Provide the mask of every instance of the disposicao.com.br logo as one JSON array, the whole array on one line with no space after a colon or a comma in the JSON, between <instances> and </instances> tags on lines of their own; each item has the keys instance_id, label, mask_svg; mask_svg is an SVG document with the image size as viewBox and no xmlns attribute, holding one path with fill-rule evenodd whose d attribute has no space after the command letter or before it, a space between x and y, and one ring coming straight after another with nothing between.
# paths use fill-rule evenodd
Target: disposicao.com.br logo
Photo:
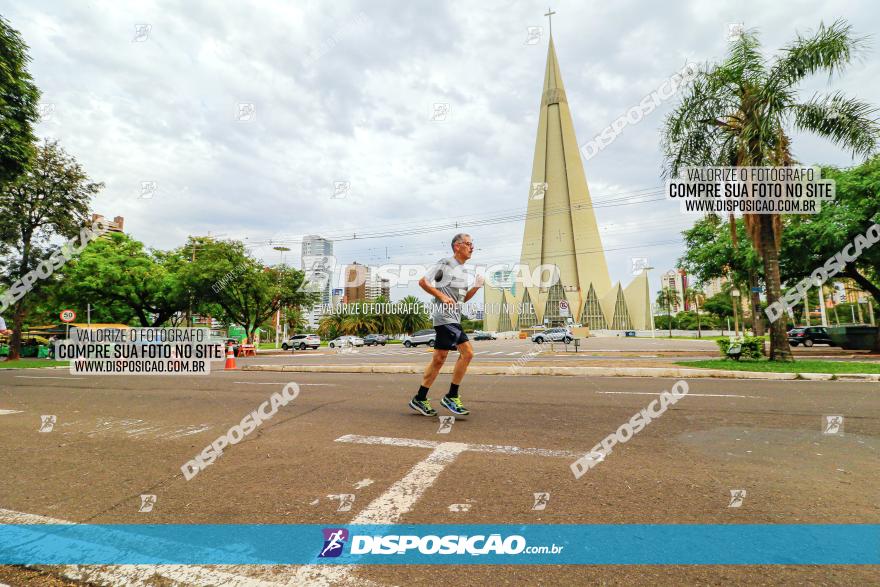
<instances>
[{"instance_id":1,"label":"disposicao.com.br logo","mask_svg":"<svg viewBox=\"0 0 880 587\"><path fill-rule=\"evenodd\" d=\"M350 555L400 555L411 554L436 555L474 555L560 554L564 547L553 544L549 546L527 546L525 537L518 535L510 535L503 538L501 534L479 535L428 535L424 536L412 535L392 535L379 536L365 535L354 535L350 537ZM340 528L323 528L324 545L318 558L337 557L342 553L345 543L349 541L348 531Z\"/></svg>"}]
</instances>

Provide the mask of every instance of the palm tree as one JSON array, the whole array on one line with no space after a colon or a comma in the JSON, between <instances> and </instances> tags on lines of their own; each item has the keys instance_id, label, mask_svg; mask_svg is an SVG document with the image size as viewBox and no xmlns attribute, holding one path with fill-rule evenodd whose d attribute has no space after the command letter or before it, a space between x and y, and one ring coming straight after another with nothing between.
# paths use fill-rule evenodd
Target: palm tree
<instances>
[{"instance_id":1,"label":"palm tree","mask_svg":"<svg viewBox=\"0 0 880 587\"><path fill-rule=\"evenodd\" d=\"M342 322L342 330L345 334L350 335L363 336L367 334L378 332L378 327L374 316L357 311L345 317Z\"/></svg>"},{"instance_id":2,"label":"palm tree","mask_svg":"<svg viewBox=\"0 0 880 587\"><path fill-rule=\"evenodd\" d=\"M318 328L318 334L325 339L331 340L343 334L343 323L348 313L331 313L320 317Z\"/></svg>"},{"instance_id":3,"label":"palm tree","mask_svg":"<svg viewBox=\"0 0 880 587\"><path fill-rule=\"evenodd\" d=\"M794 164L789 138L792 131L810 131L865 158L872 153L880 140L880 127L872 118L877 110L866 102L846 97L839 92L801 100L796 87L808 76L820 72L835 73L841 71L855 59L864 47L865 40L852 34L851 26L841 20L827 27L822 24L811 36L799 36L771 62L763 57L756 31L747 31L731 42L728 55L722 63L701 68L674 111L666 119L662 140L669 175L677 176L682 167L724 164L738 166L785 166ZM778 215L744 215L749 236L763 259L768 304L780 299L779 244L782 233L782 218ZM793 361L783 321L777 320L770 325L771 337L770 361Z\"/></svg>"},{"instance_id":4,"label":"palm tree","mask_svg":"<svg viewBox=\"0 0 880 587\"><path fill-rule=\"evenodd\" d=\"M306 328L307 324L301 307L297 306L286 307L282 314L282 323L288 325L288 331L294 334L303 330Z\"/></svg>"},{"instance_id":5,"label":"palm tree","mask_svg":"<svg viewBox=\"0 0 880 587\"><path fill-rule=\"evenodd\" d=\"M398 315L400 319L400 327L402 331L407 334L411 334L430 325L430 322L426 313L423 302L414 296L410 295L402 299L400 303L407 308L420 308L420 310L414 311L407 311Z\"/></svg>"},{"instance_id":6,"label":"palm tree","mask_svg":"<svg viewBox=\"0 0 880 587\"><path fill-rule=\"evenodd\" d=\"M389 334L394 334L398 333L401 327L400 315L384 310L385 305L390 304L389 300L384 296L380 296L373 301L377 304L382 304L380 311L371 315L375 323L376 327L375 332Z\"/></svg>"},{"instance_id":7,"label":"palm tree","mask_svg":"<svg viewBox=\"0 0 880 587\"><path fill-rule=\"evenodd\" d=\"M700 304L705 295L699 288L686 288L684 294L684 300L686 304L694 304L698 327L698 338L701 338L701 325Z\"/></svg>"},{"instance_id":8,"label":"palm tree","mask_svg":"<svg viewBox=\"0 0 880 587\"><path fill-rule=\"evenodd\" d=\"M679 297L677 292L674 288L668 287L663 287L658 293L656 303L661 307L665 306L666 308L669 333L669 339L672 335L672 322L671 309L673 304L677 305L679 301Z\"/></svg>"}]
</instances>

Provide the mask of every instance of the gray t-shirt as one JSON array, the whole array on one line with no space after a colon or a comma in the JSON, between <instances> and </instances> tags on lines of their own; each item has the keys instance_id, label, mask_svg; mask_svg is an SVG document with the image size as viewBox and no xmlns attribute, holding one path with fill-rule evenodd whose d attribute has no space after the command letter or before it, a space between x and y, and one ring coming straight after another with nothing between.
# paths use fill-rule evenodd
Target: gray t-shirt
<instances>
[{"instance_id":1,"label":"gray t-shirt","mask_svg":"<svg viewBox=\"0 0 880 587\"><path fill-rule=\"evenodd\" d=\"M461 323L461 307L468 290L468 278L464 268L464 264L460 263L453 257L442 259L432 266L424 276L430 284L453 300L454 304L441 304L440 299L434 298L432 316L433 326Z\"/></svg>"}]
</instances>

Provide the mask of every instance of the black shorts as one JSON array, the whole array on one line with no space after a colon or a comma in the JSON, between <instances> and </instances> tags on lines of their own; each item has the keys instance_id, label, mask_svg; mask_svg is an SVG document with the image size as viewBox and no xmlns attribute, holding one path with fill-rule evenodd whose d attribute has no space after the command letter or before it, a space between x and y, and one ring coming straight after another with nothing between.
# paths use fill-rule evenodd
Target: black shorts
<instances>
[{"instance_id":1,"label":"black shorts","mask_svg":"<svg viewBox=\"0 0 880 587\"><path fill-rule=\"evenodd\" d=\"M435 349L444 350L454 350L456 345L470 341L464 332L461 324L447 324L434 326L436 334Z\"/></svg>"}]
</instances>

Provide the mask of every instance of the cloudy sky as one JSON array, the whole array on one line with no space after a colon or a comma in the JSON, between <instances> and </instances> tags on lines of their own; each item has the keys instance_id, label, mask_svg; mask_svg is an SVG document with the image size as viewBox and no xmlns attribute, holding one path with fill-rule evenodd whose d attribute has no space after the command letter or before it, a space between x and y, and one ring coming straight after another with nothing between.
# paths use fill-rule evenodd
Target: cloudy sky
<instances>
[{"instance_id":1,"label":"cloudy sky","mask_svg":"<svg viewBox=\"0 0 880 587\"><path fill-rule=\"evenodd\" d=\"M55 138L105 187L93 209L109 217L124 215L127 233L153 247L177 247L190 235L210 234L246 240L268 262L278 261L277 244L288 246L298 267L301 235L315 233L335 239L336 258L345 263L429 263L447 254L454 229L430 230L433 225L497 219L467 228L477 244L475 262L518 262L530 176L547 44L546 3L526 2L402 1L396 2L36 2L8 4L2 13L30 44L32 74L43 93L44 119L37 128L41 136ZM821 23L845 17L861 35L876 33L879 11L873 2L738 2L711 3L595 2L554 5L553 33L579 144L584 144L688 61L716 60L725 53L730 22L760 29L767 54ZM662 187L658 130L675 97L621 135L585 165L613 280L629 281L631 257L647 257L658 270L670 269L683 251L679 232L694 221L655 194L620 206L622 196L648 193ZM805 96L831 87L880 105L880 39L872 38L873 50L838 79L812 79L802 87ZM804 163L851 165L850 155L816 138L794 135L794 153ZM449 104L445 120L431 120L435 104ZM528 27L544 27L537 43L527 43ZM349 190L334 198L336 182L348 182ZM401 288L391 294L396 300L410 291Z\"/></svg>"}]
</instances>

